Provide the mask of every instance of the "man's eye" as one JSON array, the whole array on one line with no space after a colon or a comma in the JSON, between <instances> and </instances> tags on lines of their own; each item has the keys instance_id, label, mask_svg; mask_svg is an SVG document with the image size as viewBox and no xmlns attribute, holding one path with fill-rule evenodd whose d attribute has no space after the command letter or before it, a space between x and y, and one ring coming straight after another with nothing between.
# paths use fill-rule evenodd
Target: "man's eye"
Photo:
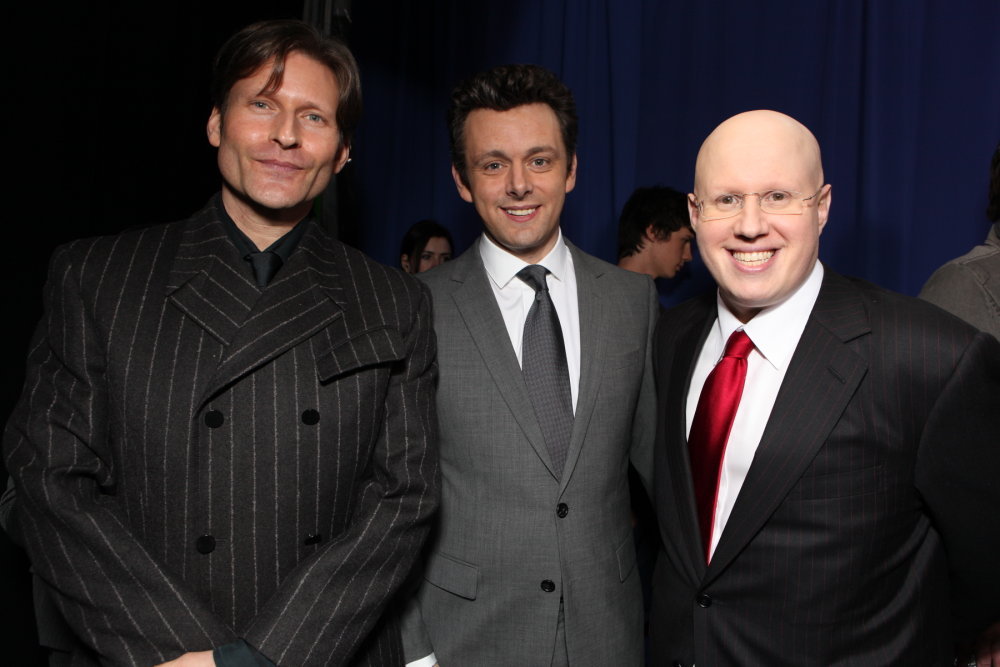
<instances>
[{"instance_id":1,"label":"man's eye","mask_svg":"<svg viewBox=\"0 0 1000 667\"><path fill-rule=\"evenodd\" d=\"M266 109L269 107L264 101L255 100L250 103L253 108L258 109Z\"/></svg>"},{"instance_id":2,"label":"man's eye","mask_svg":"<svg viewBox=\"0 0 1000 667\"><path fill-rule=\"evenodd\" d=\"M428 260L432 259L432 255L427 252L425 252L421 254L421 259L424 260Z\"/></svg>"},{"instance_id":3,"label":"man's eye","mask_svg":"<svg viewBox=\"0 0 1000 667\"><path fill-rule=\"evenodd\" d=\"M310 122L320 123L324 121L324 118L317 114L311 113L306 115L306 117Z\"/></svg>"},{"instance_id":4,"label":"man's eye","mask_svg":"<svg viewBox=\"0 0 1000 667\"><path fill-rule=\"evenodd\" d=\"M543 168L547 167L550 163L549 158L535 158L531 160L531 166L535 168Z\"/></svg>"},{"instance_id":5,"label":"man's eye","mask_svg":"<svg viewBox=\"0 0 1000 667\"><path fill-rule=\"evenodd\" d=\"M502 168L501 163L497 162L486 163L483 167L483 171L497 171Z\"/></svg>"},{"instance_id":6,"label":"man's eye","mask_svg":"<svg viewBox=\"0 0 1000 667\"><path fill-rule=\"evenodd\" d=\"M765 194L764 199L775 203L780 203L786 201L791 198L790 194L784 191L772 191Z\"/></svg>"},{"instance_id":7,"label":"man's eye","mask_svg":"<svg viewBox=\"0 0 1000 667\"><path fill-rule=\"evenodd\" d=\"M738 206L740 199L737 195L731 194L725 194L720 196L716 200L716 205L723 207L731 207Z\"/></svg>"}]
</instances>

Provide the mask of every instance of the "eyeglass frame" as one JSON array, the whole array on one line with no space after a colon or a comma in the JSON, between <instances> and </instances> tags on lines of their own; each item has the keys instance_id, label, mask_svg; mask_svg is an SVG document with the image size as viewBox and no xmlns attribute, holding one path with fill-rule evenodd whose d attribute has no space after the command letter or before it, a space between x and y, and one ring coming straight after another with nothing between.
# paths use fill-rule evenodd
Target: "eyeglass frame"
<instances>
[{"instance_id":1,"label":"eyeglass frame","mask_svg":"<svg viewBox=\"0 0 1000 667\"><path fill-rule=\"evenodd\" d=\"M768 211L764 210L762 206L763 196L773 192L787 192L791 195L797 195L802 193L795 191L785 191L776 189L762 192L736 193L725 193L723 194L740 197L741 204L738 210L730 215L708 218L704 217L704 200L694 200L693 202L699 211L700 221L707 222L732 218L741 214L744 210L746 197L753 195L758 196L758 206L763 213L774 215L802 215L805 209L794 212L782 212ZM797 201L806 202L815 198L820 194L825 186L825 183L811 196L802 198Z\"/></svg>"}]
</instances>

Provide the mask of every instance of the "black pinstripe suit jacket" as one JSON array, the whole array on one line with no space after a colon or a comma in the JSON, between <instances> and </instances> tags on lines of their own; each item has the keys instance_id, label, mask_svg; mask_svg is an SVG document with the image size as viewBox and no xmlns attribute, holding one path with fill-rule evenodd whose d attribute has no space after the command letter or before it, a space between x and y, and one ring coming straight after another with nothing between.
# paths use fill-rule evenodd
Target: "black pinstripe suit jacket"
<instances>
[{"instance_id":1,"label":"black pinstripe suit jacket","mask_svg":"<svg viewBox=\"0 0 1000 667\"><path fill-rule=\"evenodd\" d=\"M5 433L4 454L18 489L19 525L36 573L43 579L88 654L104 663L147 665L242 638L280 665L402 664L397 627L372 632L419 549L437 498L436 416L434 410L435 347L426 292L419 283L338 243L313 224L269 287L259 291L219 221L216 200L190 220L70 244L57 251L51 263L44 317L30 350L25 391Z\"/></svg>"},{"instance_id":2,"label":"black pinstripe suit jacket","mask_svg":"<svg viewBox=\"0 0 1000 667\"><path fill-rule=\"evenodd\" d=\"M826 270L821 292L794 354L743 487L709 567L701 554L685 433L685 404L694 363L716 314L715 295L683 304L664 315L657 330L655 364L660 408L656 470L657 510L664 541L654 578L654 602L650 628L656 665L950 665L953 653L950 597L962 629L977 629L1000 618L1000 511L1000 344L935 307Z\"/></svg>"}]
</instances>

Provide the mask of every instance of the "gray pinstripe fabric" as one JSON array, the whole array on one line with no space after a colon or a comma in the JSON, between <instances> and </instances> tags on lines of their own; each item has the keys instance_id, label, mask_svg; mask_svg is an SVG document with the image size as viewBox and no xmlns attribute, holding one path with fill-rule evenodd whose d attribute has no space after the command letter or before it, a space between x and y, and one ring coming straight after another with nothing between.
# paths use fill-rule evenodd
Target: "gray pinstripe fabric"
<instances>
[{"instance_id":1,"label":"gray pinstripe fabric","mask_svg":"<svg viewBox=\"0 0 1000 667\"><path fill-rule=\"evenodd\" d=\"M565 464L573 422L572 399L566 355L559 319L549 293L546 280L549 271L541 265L530 265L518 272L517 277L534 289L537 295L525 319L522 348L522 372L525 384L552 460L554 470L561 474Z\"/></svg>"},{"instance_id":2,"label":"gray pinstripe fabric","mask_svg":"<svg viewBox=\"0 0 1000 667\"><path fill-rule=\"evenodd\" d=\"M69 244L53 255L46 295L46 313L31 347L25 391L5 433L4 454L18 489L18 517L31 561L89 655L110 663L147 665L242 638L279 664L310 665L402 664L397 627L391 623L365 643L416 555L436 504L437 480L434 343L427 291L411 278L373 262L311 227L272 284L262 292L225 234L214 203L188 221ZM209 554L198 553L196 539L211 534L216 548Z\"/></svg>"},{"instance_id":3,"label":"gray pinstripe fabric","mask_svg":"<svg viewBox=\"0 0 1000 667\"><path fill-rule=\"evenodd\" d=\"M950 665L953 651L950 610L967 633L1000 619L1000 586L995 555L1000 552L1000 485L996 484L1000 461L1000 343L932 306L826 270L820 294L794 353L750 469L710 564L706 566L699 542L685 434L684 409L693 366L716 313L715 294L682 305L664 314L657 329L655 365L660 408L656 465L657 512L665 547L657 560L650 634L655 664L750 665Z\"/></svg>"}]
</instances>

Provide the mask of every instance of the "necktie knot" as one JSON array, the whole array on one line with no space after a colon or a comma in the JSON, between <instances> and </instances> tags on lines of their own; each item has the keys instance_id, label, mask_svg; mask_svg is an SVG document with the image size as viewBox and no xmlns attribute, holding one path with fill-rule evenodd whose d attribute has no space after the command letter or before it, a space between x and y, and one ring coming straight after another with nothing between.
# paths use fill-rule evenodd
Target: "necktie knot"
<instances>
[{"instance_id":1,"label":"necktie knot","mask_svg":"<svg viewBox=\"0 0 1000 667\"><path fill-rule=\"evenodd\" d=\"M730 357L742 359L747 359L750 353L755 348L753 343L744 330L740 329L733 332L727 342L723 357Z\"/></svg>"},{"instance_id":2,"label":"necktie knot","mask_svg":"<svg viewBox=\"0 0 1000 667\"><path fill-rule=\"evenodd\" d=\"M272 251L263 251L250 253L245 257L252 264L257 284L261 288L266 287L283 263L281 257Z\"/></svg>"},{"instance_id":3,"label":"necktie knot","mask_svg":"<svg viewBox=\"0 0 1000 667\"><path fill-rule=\"evenodd\" d=\"M544 266L538 265L528 265L522 269L517 273L517 277L534 289L537 293L541 291L548 291L546 277L549 272Z\"/></svg>"}]
</instances>

